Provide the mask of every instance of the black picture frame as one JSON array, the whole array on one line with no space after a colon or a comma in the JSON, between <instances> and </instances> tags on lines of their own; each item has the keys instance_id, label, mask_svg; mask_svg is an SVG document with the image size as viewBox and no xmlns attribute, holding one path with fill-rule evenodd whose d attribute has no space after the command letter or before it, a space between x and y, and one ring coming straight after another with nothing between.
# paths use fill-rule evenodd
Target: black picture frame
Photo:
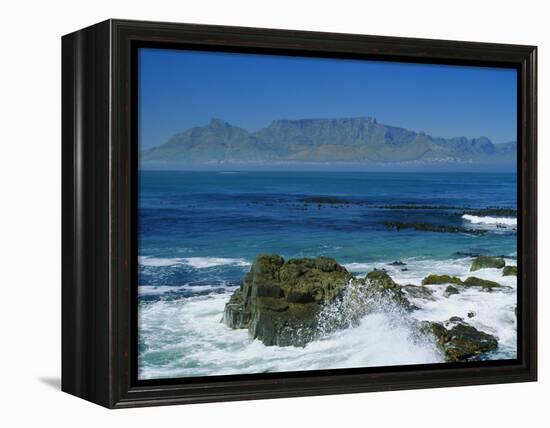
<instances>
[{"instance_id":1,"label":"black picture frame","mask_svg":"<svg viewBox=\"0 0 550 428\"><path fill-rule=\"evenodd\" d=\"M62 390L105 407L114 408L392 390L535 381L537 377L537 178L536 46L528 46L249 28L116 20L108 20L62 37ZM136 172L137 168L135 55L137 46L161 46L168 47L219 51L263 53L336 58L360 58L419 63L480 65L511 67L518 69L518 249L518 307L518 359L488 362L317 371L225 376L208 378L137 381L136 276L137 269L136 222Z\"/></svg>"}]
</instances>

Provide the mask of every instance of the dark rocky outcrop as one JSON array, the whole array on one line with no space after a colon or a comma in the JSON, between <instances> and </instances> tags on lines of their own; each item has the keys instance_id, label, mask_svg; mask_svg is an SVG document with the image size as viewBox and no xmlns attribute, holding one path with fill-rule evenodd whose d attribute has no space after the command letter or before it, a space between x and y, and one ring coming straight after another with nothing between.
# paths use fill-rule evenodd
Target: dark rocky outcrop
<instances>
[{"instance_id":1,"label":"dark rocky outcrop","mask_svg":"<svg viewBox=\"0 0 550 428\"><path fill-rule=\"evenodd\" d=\"M424 279L422 286L397 284L384 269L370 271L365 277L355 277L333 259L325 257L284 260L280 255L259 255L239 287L232 295L224 310L223 322L232 328L248 330L251 337L259 340L267 346L303 346L327 333L357 325L364 316L377 311L406 313L417 309L409 299L434 300L433 290L423 285L432 284L449 284L445 290L445 297L459 293L459 287L478 287L487 291L503 286L495 282L471 276L463 281L456 277L444 275L430 275ZM437 345L444 355L446 361L468 361L496 348L498 342L494 336L480 331L465 322L463 318L453 317L444 323L420 322L421 331L435 336ZM476 315L472 312L468 312L468 319Z\"/></svg>"},{"instance_id":2,"label":"dark rocky outcrop","mask_svg":"<svg viewBox=\"0 0 550 428\"><path fill-rule=\"evenodd\" d=\"M260 255L256 259L241 285L234 293L225 307L223 320L230 328L247 328L252 337L260 340L266 345L293 346L302 346L315 338L318 323L317 316L323 305L333 302L341 295L352 277L350 273L333 259L324 257L286 260L277 255Z\"/></svg>"},{"instance_id":3,"label":"dark rocky outcrop","mask_svg":"<svg viewBox=\"0 0 550 428\"><path fill-rule=\"evenodd\" d=\"M505 276L517 276L517 267L515 266L506 266L503 268L502 275Z\"/></svg>"},{"instance_id":4,"label":"dark rocky outcrop","mask_svg":"<svg viewBox=\"0 0 550 428\"><path fill-rule=\"evenodd\" d=\"M427 287L419 286L409 284L401 286L401 289L405 292L408 297L422 299L431 300L435 300L433 296L433 290Z\"/></svg>"},{"instance_id":5,"label":"dark rocky outcrop","mask_svg":"<svg viewBox=\"0 0 550 428\"><path fill-rule=\"evenodd\" d=\"M386 271L376 269L365 275L369 285L366 291L367 296L379 300L384 299L393 303L406 310L413 310L415 308L407 298L403 290L405 288L394 282Z\"/></svg>"},{"instance_id":6,"label":"dark rocky outcrop","mask_svg":"<svg viewBox=\"0 0 550 428\"><path fill-rule=\"evenodd\" d=\"M496 268L500 269L505 267L505 261L503 258L487 256L477 256L473 261L471 266L470 271L474 271L485 268Z\"/></svg>"},{"instance_id":7,"label":"dark rocky outcrop","mask_svg":"<svg viewBox=\"0 0 550 428\"><path fill-rule=\"evenodd\" d=\"M422 282L423 285L448 284L452 284L456 286L471 287L480 287L484 291L492 291L493 288L506 288L496 282L475 277L469 277L464 281L457 277L446 275L438 275L432 274L424 278ZM445 297L448 297L453 294L457 294L459 291L456 287L448 286L445 291Z\"/></svg>"},{"instance_id":8,"label":"dark rocky outcrop","mask_svg":"<svg viewBox=\"0 0 550 428\"><path fill-rule=\"evenodd\" d=\"M448 298L452 295L454 295L459 294L459 290L455 287L451 285L448 285L444 292L444 296L447 298Z\"/></svg>"},{"instance_id":9,"label":"dark rocky outcrop","mask_svg":"<svg viewBox=\"0 0 550 428\"><path fill-rule=\"evenodd\" d=\"M385 270L374 269L364 277L352 278L342 297L338 299L330 305L326 305L319 315L319 328L322 333L329 333L358 325L362 318L370 313L381 311L387 313L408 312L419 309L408 300L414 294L421 298L430 299L431 290L420 290L425 288L412 285L399 285L391 278Z\"/></svg>"},{"instance_id":10,"label":"dark rocky outcrop","mask_svg":"<svg viewBox=\"0 0 550 428\"><path fill-rule=\"evenodd\" d=\"M422 285L445 284L451 284L462 285L462 280L459 278L454 276L444 275L431 274L426 277L422 280Z\"/></svg>"},{"instance_id":11,"label":"dark rocky outcrop","mask_svg":"<svg viewBox=\"0 0 550 428\"><path fill-rule=\"evenodd\" d=\"M431 334L435 337L437 346L442 352L446 362L456 362L472 360L479 357L488 352L495 350L498 345L497 337L478 330L472 326L464 322L462 318L454 317L444 323L428 322L424 322L422 328L424 332Z\"/></svg>"},{"instance_id":12,"label":"dark rocky outcrop","mask_svg":"<svg viewBox=\"0 0 550 428\"><path fill-rule=\"evenodd\" d=\"M399 285L383 270L373 270L363 278L355 278L333 259L324 257L286 260L277 255L262 255L257 257L250 270L225 307L223 318L223 322L233 329L247 329L252 337L258 339L268 346L304 346L321 334L348 327L355 324L369 312L377 309L410 311L417 308L406 297L431 298L432 291L427 289L410 285L404 286Z\"/></svg>"},{"instance_id":13,"label":"dark rocky outcrop","mask_svg":"<svg viewBox=\"0 0 550 428\"><path fill-rule=\"evenodd\" d=\"M475 277L468 277L463 283L464 286L469 287L480 287L483 291L487 291L491 292L493 288L503 288L503 286L496 282Z\"/></svg>"}]
</instances>

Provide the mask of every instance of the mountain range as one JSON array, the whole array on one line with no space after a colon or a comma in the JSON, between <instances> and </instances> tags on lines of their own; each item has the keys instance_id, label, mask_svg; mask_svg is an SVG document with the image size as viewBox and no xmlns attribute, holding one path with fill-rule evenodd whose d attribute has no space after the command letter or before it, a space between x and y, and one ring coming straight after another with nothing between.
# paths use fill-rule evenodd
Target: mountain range
<instances>
[{"instance_id":1,"label":"mountain range","mask_svg":"<svg viewBox=\"0 0 550 428\"><path fill-rule=\"evenodd\" d=\"M267 127L255 132L251 132L219 119L212 119L206 126L194 127L174 135L165 143L140 152L140 161L143 168L182 168L186 166L247 165L289 165L337 163L366 165L383 164L424 164L515 165L517 149L516 141L496 144L485 137L469 139L465 137L451 138L436 138L424 133L378 123L376 119L369 117L351 118L285 120L275 120Z\"/></svg>"}]
</instances>

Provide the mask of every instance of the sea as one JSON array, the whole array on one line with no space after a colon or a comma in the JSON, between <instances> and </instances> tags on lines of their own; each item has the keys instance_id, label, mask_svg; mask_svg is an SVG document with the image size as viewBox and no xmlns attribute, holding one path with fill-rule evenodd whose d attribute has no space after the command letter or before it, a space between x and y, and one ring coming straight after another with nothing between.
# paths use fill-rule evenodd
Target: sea
<instances>
[{"instance_id":1,"label":"sea","mask_svg":"<svg viewBox=\"0 0 550 428\"><path fill-rule=\"evenodd\" d=\"M374 269L385 269L398 284L420 285L427 274L449 274L464 279L471 275L470 268L473 257L480 254L504 257L507 265L517 265L517 217L508 215L475 215L475 210L491 207L517 208L517 179L515 173L383 173L365 172L153 171L141 170L139 176L138 219L138 379L159 379L343 368L441 363L444 359L432 340L418 340L418 321L444 321L454 316L462 317L471 325L498 338L499 348L483 359L514 359L517 351L516 276L504 276L499 269L483 269L475 272L475 276L499 282L507 287L490 293L471 288L450 297L444 297L445 285L433 285L435 300L413 300L419 309L408 314L375 311L364 317L358 325L329 334L303 347L267 346L249 337L247 330L233 330L221 322L224 306L259 254L281 254L285 259L323 256L332 257L356 276L362 276ZM429 224L430 230L409 226L416 223ZM399 223L410 227L389 227Z\"/></svg>"}]
</instances>

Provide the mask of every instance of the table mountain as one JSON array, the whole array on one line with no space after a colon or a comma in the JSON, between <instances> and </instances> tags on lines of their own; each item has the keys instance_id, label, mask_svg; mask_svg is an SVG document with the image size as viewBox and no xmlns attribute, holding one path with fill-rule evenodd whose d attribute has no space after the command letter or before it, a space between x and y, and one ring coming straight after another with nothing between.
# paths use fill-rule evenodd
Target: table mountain
<instances>
[{"instance_id":1,"label":"table mountain","mask_svg":"<svg viewBox=\"0 0 550 428\"><path fill-rule=\"evenodd\" d=\"M212 119L208 125L189 129L173 136L165 143L141 152L141 162L144 167L163 167L192 165L241 164L295 164L304 163L349 162L365 164L374 163L431 163L476 164L514 164L516 156L516 142L495 144L485 137L470 139L463 137L446 139L433 137L423 133L378 123L373 117L358 118L275 120L268 127L252 133L219 119Z\"/></svg>"}]
</instances>

